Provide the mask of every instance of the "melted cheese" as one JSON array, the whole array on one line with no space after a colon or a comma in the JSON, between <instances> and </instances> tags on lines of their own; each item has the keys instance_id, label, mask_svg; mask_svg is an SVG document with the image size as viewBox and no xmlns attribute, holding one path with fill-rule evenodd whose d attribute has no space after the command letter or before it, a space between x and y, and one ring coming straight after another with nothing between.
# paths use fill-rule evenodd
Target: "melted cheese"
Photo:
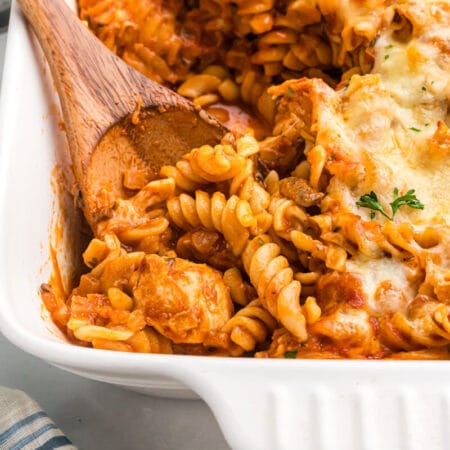
<instances>
[{"instance_id":1,"label":"melted cheese","mask_svg":"<svg viewBox=\"0 0 450 450\"><path fill-rule=\"evenodd\" d=\"M448 223L450 212L450 174L449 153L444 144L441 153L431 144L439 122L449 125L448 102L450 95L450 61L442 41L450 41L450 30L441 26L437 26L425 35L411 40L406 44L396 41L390 32L385 32L378 40L376 46L376 60L372 74L352 79L349 86L339 92L341 99L341 115L335 119L334 127L340 130L343 145L351 158L363 166L364 175L356 186L349 186L347 182L336 178L331 181L329 193L341 203L343 209L356 213L368 219L371 211L355 206L360 196L371 191L376 192L385 210L390 212L389 204L393 199L393 190L397 187L401 195L410 189L415 189L416 196L425 206L425 210L416 210L405 206L400 208L396 220L409 222L416 225ZM378 214L377 220L384 221L383 217Z\"/></svg>"},{"instance_id":2,"label":"melted cheese","mask_svg":"<svg viewBox=\"0 0 450 450\"><path fill-rule=\"evenodd\" d=\"M391 213L389 203L393 201L393 188L398 188L401 195L414 188L416 196L425 206L425 210L417 210L402 205L395 218L396 223L407 222L420 229L430 225L450 225L450 158L448 138L436 146L435 142L439 123L450 126L448 106L450 97L450 27L437 24L427 28L427 32L404 43L397 41L391 31L384 32L377 41L375 48L375 63L372 73L362 77L354 76L347 87L338 91L339 103L336 116L330 109L327 117L344 158L357 163L360 175L356 183L341 176L333 177L328 188L330 195L339 202L341 210L352 212L370 221L370 210L356 205L361 195L374 191L386 212ZM404 314L409 304L417 296L418 286L407 277L410 273L404 262L379 255L380 259L368 259L358 255L347 262L346 270L358 275L361 279L369 313L376 316L396 311ZM378 212L375 219L382 223L387 220Z\"/></svg>"},{"instance_id":3,"label":"melted cheese","mask_svg":"<svg viewBox=\"0 0 450 450\"><path fill-rule=\"evenodd\" d=\"M413 300L416 294L416 286L413 286L408 278L408 270L401 262L391 258L369 259L361 257L356 257L346 262L346 270L356 274L361 278L363 291L367 300L367 308L370 313L376 316L395 311L404 313L408 304ZM389 288L389 295L383 296L380 290L384 285Z\"/></svg>"}]
</instances>

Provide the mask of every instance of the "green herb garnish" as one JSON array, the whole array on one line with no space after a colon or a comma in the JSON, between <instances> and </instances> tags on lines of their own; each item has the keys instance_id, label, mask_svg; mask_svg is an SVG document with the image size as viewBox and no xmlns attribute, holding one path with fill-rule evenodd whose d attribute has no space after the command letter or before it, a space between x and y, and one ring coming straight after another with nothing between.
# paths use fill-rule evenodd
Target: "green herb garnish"
<instances>
[{"instance_id":1,"label":"green herb garnish","mask_svg":"<svg viewBox=\"0 0 450 450\"><path fill-rule=\"evenodd\" d=\"M284 357L290 359L295 359L297 355L298 351L299 350L290 350L292 351L287 351L284 353Z\"/></svg>"},{"instance_id":2,"label":"green herb garnish","mask_svg":"<svg viewBox=\"0 0 450 450\"><path fill-rule=\"evenodd\" d=\"M392 220L393 220L399 208L404 205L415 209L419 209L424 210L424 205L419 201L414 193L416 191L413 189L407 191L407 193L400 197L398 197L398 188L394 188L394 201L390 204L392 211Z\"/></svg>"},{"instance_id":3,"label":"green herb garnish","mask_svg":"<svg viewBox=\"0 0 450 450\"><path fill-rule=\"evenodd\" d=\"M421 90L422 88L422 91L427 91L427 90L426 86L422 86Z\"/></svg>"},{"instance_id":4,"label":"green herb garnish","mask_svg":"<svg viewBox=\"0 0 450 450\"><path fill-rule=\"evenodd\" d=\"M356 202L357 205L362 207L371 209L372 211L371 215L371 219L373 219L376 211L380 212L380 213L386 217L386 218L391 219L385 212L383 208L379 202L376 194L373 190L368 194L364 194L364 195L360 197L359 201Z\"/></svg>"},{"instance_id":5,"label":"green herb garnish","mask_svg":"<svg viewBox=\"0 0 450 450\"><path fill-rule=\"evenodd\" d=\"M417 132L421 132L421 130L415 127L410 127L409 129L412 131Z\"/></svg>"},{"instance_id":6,"label":"green herb garnish","mask_svg":"<svg viewBox=\"0 0 450 450\"><path fill-rule=\"evenodd\" d=\"M385 61L386 60L388 59L390 55L388 54L387 53L384 57Z\"/></svg>"},{"instance_id":7,"label":"green herb garnish","mask_svg":"<svg viewBox=\"0 0 450 450\"><path fill-rule=\"evenodd\" d=\"M408 206L415 209L424 209L424 205L417 198L414 193L416 190L412 189L402 196L398 197L398 188L396 187L393 192L394 194L394 200L390 204L392 212L392 216L389 216L384 210L382 206L379 202L376 194L373 190L368 194L361 196L358 202L356 202L357 205L371 210L370 218L374 219L376 212L379 212L389 220L393 221L396 214L401 206Z\"/></svg>"}]
</instances>

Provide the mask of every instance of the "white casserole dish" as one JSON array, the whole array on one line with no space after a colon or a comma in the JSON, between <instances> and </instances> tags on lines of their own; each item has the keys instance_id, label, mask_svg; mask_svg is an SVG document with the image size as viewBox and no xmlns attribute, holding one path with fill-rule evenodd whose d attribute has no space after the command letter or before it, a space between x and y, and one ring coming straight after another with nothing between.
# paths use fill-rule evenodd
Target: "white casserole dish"
<instances>
[{"instance_id":1,"label":"white casserole dish","mask_svg":"<svg viewBox=\"0 0 450 450\"><path fill-rule=\"evenodd\" d=\"M183 398L198 395L211 407L232 449L347 449L447 449L450 445L450 363L441 361L436 362L265 360L129 354L82 348L68 344L46 316L38 292L39 285L49 279L51 268L49 246L50 231L58 214L58 203L51 185L51 175L56 163L63 164L66 153L65 136L58 127L57 100L49 74L39 47L28 31L17 5L13 4L3 79L0 114L0 269L0 329L8 339L22 349L59 367L82 376L127 387L143 393ZM56 242L57 248L65 255L63 246Z\"/></svg>"}]
</instances>

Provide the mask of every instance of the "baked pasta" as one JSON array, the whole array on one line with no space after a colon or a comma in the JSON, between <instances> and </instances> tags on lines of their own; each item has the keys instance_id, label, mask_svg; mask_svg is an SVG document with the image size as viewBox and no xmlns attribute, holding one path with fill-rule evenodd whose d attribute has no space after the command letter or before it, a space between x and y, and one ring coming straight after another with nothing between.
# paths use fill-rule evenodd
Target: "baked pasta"
<instances>
[{"instance_id":1,"label":"baked pasta","mask_svg":"<svg viewBox=\"0 0 450 450\"><path fill-rule=\"evenodd\" d=\"M52 285L43 285L40 291L53 319L73 343L104 349L133 352L290 358L448 359L450 339L450 117L450 1L315 0L253 0L237 1L79 0L80 17L109 48L145 75L174 89L224 122L231 131L215 146L205 145L191 150L172 166L163 166L156 180L130 169L123 177L126 196L116 199L103 218L93 225L93 237L84 253L86 271L68 297Z\"/></svg>"}]
</instances>

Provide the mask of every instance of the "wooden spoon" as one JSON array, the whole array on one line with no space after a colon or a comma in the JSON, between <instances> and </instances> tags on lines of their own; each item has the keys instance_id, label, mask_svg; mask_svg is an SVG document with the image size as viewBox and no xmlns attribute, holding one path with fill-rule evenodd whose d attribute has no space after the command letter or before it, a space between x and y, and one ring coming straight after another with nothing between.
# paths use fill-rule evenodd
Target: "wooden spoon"
<instances>
[{"instance_id":1,"label":"wooden spoon","mask_svg":"<svg viewBox=\"0 0 450 450\"><path fill-rule=\"evenodd\" d=\"M107 49L85 26L62 0L17 0L23 12L31 25L46 56L59 94L74 172L82 197L81 204L87 219L93 230L98 221L106 217L116 199L126 193L123 184L124 175L128 170L147 171L148 178L155 175L163 164L173 164L186 152L203 144L214 144L220 141L226 131L217 120L179 95L140 74Z\"/></svg>"}]
</instances>

